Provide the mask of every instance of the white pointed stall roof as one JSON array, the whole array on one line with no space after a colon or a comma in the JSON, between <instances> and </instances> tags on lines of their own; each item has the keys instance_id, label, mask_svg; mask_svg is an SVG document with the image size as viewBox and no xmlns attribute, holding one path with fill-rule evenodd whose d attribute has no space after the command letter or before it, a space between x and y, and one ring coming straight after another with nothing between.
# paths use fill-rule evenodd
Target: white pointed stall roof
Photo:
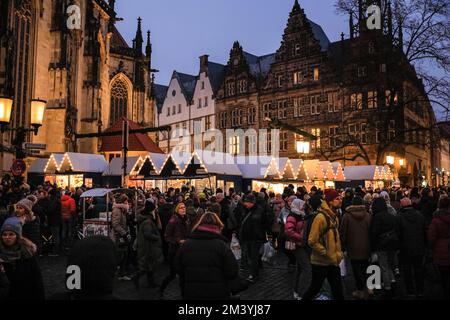
<instances>
[{"instance_id":1,"label":"white pointed stall roof","mask_svg":"<svg viewBox=\"0 0 450 320\"><path fill-rule=\"evenodd\" d=\"M282 158L276 158L272 159L272 163L274 163L278 171L279 176L282 178L284 173L284 171L289 162L289 158L285 157L280 157Z\"/></svg>"},{"instance_id":2,"label":"white pointed stall roof","mask_svg":"<svg viewBox=\"0 0 450 320\"><path fill-rule=\"evenodd\" d=\"M195 150L193 155L199 159L201 165L205 168L207 172L211 174L230 175L241 176L242 174L238 166L236 165L234 157L228 153L219 152L215 152L208 150Z\"/></svg>"},{"instance_id":3,"label":"white pointed stall roof","mask_svg":"<svg viewBox=\"0 0 450 320\"><path fill-rule=\"evenodd\" d=\"M169 155L165 154L157 153L150 153L145 157L148 158L150 160L154 167L156 172L159 174L161 171L165 162Z\"/></svg>"},{"instance_id":4,"label":"white pointed stall roof","mask_svg":"<svg viewBox=\"0 0 450 320\"><path fill-rule=\"evenodd\" d=\"M236 156L236 164L241 172L244 179L265 179L267 171L269 167L272 157L268 156Z\"/></svg>"},{"instance_id":5,"label":"white pointed stall roof","mask_svg":"<svg viewBox=\"0 0 450 320\"><path fill-rule=\"evenodd\" d=\"M288 159L288 160L282 170L282 179L291 180L293 180L297 178L298 167L292 164L292 161L295 160L300 160L298 159ZM301 164L301 162L298 163Z\"/></svg>"},{"instance_id":6,"label":"white pointed stall roof","mask_svg":"<svg viewBox=\"0 0 450 320\"><path fill-rule=\"evenodd\" d=\"M58 171L63 172L70 170L74 172L95 173L103 173L108 167L108 163L103 155L90 154L78 153L67 152L65 153L62 161L59 166Z\"/></svg>"},{"instance_id":7,"label":"white pointed stall roof","mask_svg":"<svg viewBox=\"0 0 450 320\"><path fill-rule=\"evenodd\" d=\"M51 154L46 165L44 169L44 173L54 173L59 170L61 164L64 157L64 154Z\"/></svg>"},{"instance_id":8,"label":"white pointed stall roof","mask_svg":"<svg viewBox=\"0 0 450 320\"><path fill-rule=\"evenodd\" d=\"M103 176L122 176L123 174L123 158L119 157L112 159L108 166L107 170L103 173ZM128 174L129 176L136 166L137 165L139 165L143 163L143 159L139 156L137 157L128 157L127 160L127 176Z\"/></svg>"},{"instance_id":9,"label":"white pointed stall roof","mask_svg":"<svg viewBox=\"0 0 450 320\"><path fill-rule=\"evenodd\" d=\"M384 166L386 167L383 167L384 176L383 180L392 181L396 180L395 179L391 170L389 166Z\"/></svg>"},{"instance_id":10,"label":"white pointed stall roof","mask_svg":"<svg viewBox=\"0 0 450 320\"><path fill-rule=\"evenodd\" d=\"M172 159L180 172L183 173L185 172L192 158L192 153L183 151L173 150L170 154L172 158Z\"/></svg>"},{"instance_id":11,"label":"white pointed stall roof","mask_svg":"<svg viewBox=\"0 0 450 320\"><path fill-rule=\"evenodd\" d=\"M320 161L317 159L313 159L315 160L304 160L303 162L303 166L307 175L310 181L311 180L323 180L324 176L320 165Z\"/></svg>"},{"instance_id":12,"label":"white pointed stall roof","mask_svg":"<svg viewBox=\"0 0 450 320\"><path fill-rule=\"evenodd\" d=\"M333 162L332 164L333 172L335 177L335 181L344 181L346 180L345 176L341 163L337 162Z\"/></svg>"},{"instance_id":13,"label":"white pointed stall roof","mask_svg":"<svg viewBox=\"0 0 450 320\"><path fill-rule=\"evenodd\" d=\"M365 180L369 181L378 180L382 180L382 178L380 178L378 166L374 165L366 165L364 166L347 166L344 168L344 172L346 180Z\"/></svg>"},{"instance_id":14,"label":"white pointed stall roof","mask_svg":"<svg viewBox=\"0 0 450 320\"><path fill-rule=\"evenodd\" d=\"M45 171L45 169L49 160L48 158L40 158L35 160L34 160L31 164L28 170L28 173L39 173L43 174Z\"/></svg>"},{"instance_id":15,"label":"white pointed stall roof","mask_svg":"<svg viewBox=\"0 0 450 320\"><path fill-rule=\"evenodd\" d=\"M324 180L333 181L335 178L332 165L330 161L320 161L320 163L321 171L323 172Z\"/></svg>"}]
</instances>

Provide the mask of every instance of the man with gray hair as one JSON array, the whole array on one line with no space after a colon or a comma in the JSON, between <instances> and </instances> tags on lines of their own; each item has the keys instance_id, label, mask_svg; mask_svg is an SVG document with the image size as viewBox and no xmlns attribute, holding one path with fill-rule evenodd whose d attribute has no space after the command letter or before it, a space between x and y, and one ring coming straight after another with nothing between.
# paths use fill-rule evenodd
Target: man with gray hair
<instances>
[{"instance_id":1,"label":"man with gray hair","mask_svg":"<svg viewBox=\"0 0 450 320\"><path fill-rule=\"evenodd\" d=\"M412 201L408 198L404 198L400 200L401 209L397 217L400 246L400 262L404 275L406 288L408 296L415 296L422 299L424 291L424 271L422 262L426 251L426 227L425 220L421 213L414 209L412 205Z\"/></svg>"}]
</instances>

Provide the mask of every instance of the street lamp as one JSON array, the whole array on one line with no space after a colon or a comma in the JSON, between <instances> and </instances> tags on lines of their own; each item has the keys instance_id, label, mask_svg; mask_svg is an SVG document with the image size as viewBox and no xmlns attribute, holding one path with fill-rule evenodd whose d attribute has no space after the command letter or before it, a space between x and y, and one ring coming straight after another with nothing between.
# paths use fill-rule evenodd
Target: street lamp
<instances>
[{"instance_id":1,"label":"street lamp","mask_svg":"<svg viewBox=\"0 0 450 320\"><path fill-rule=\"evenodd\" d=\"M33 129L22 128L24 127L14 128L9 128L8 126L11 118L13 99L6 97L0 97L0 124L1 132L3 133L7 131L21 131L28 132L32 131L36 136L38 133L38 129L42 126L45 109L46 101L38 99L31 100L31 116L30 123Z\"/></svg>"},{"instance_id":2,"label":"street lamp","mask_svg":"<svg viewBox=\"0 0 450 320\"><path fill-rule=\"evenodd\" d=\"M23 151L22 146L25 141L27 132L32 132L37 136L39 128L42 126L45 111L46 101L38 99L31 100L31 115L30 122L31 128L20 127L14 128L10 128L9 125L11 118L13 99L6 97L0 97L0 129L1 133L5 133L7 131L16 131L17 133L15 138L12 143L15 147L16 153L16 159L22 159L26 156Z\"/></svg>"}]
</instances>

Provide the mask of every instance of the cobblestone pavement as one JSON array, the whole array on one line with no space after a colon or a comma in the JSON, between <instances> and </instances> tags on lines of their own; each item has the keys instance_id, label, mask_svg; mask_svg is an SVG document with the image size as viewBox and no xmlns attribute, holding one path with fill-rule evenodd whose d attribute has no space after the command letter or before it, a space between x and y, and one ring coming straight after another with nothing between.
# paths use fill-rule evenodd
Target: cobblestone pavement
<instances>
[{"instance_id":1,"label":"cobblestone pavement","mask_svg":"<svg viewBox=\"0 0 450 320\"><path fill-rule=\"evenodd\" d=\"M241 300L293 300L292 289L294 270L287 268L287 259L282 255L277 255L274 261L271 265L265 264L260 274L260 279L246 290L240 294ZM40 264L43 276L46 293L46 298L50 298L55 294L65 292L65 278L66 256L60 256L58 257L44 257L40 258ZM145 288L145 277L143 277L141 288L137 291L132 281L122 281L116 280L114 295L120 299L127 300L155 300L159 298L157 289L149 289ZM425 299L438 299L441 295L441 289L439 284L433 284L428 281L426 283ZM178 280L174 280L166 290L164 299L169 300L174 300L181 299L178 284ZM354 282L351 276L343 277L346 299L352 300L351 293L354 289ZM169 271L167 265L161 264L156 271L156 279L159 284ZM404 289L400 282L398 292L402 300L404 295ZM247 276L243 271L242 276ZM381 299L376 296L375 299Z\"/></svg>"}]
</instances>

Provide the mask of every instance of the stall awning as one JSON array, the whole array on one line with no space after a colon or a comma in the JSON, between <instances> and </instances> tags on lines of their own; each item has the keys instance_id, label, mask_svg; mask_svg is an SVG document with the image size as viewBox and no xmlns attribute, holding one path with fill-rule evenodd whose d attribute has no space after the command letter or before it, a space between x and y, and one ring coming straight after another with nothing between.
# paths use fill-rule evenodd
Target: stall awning
<instances>
[{"instance_id":1,"label":"stall awning","mask_svg":"<svg viewBox=\"0 0 450 320\"><path fill-rule=\"evenodd\" d=\"M324 176L322 169L320 165L320 161L316 159L312 160L304 160L303 163L303 167L309 180L323 180Z\"/></svg>"},{"instance_id":2,"label":"stall awning","mask_svg":"<svg viewBox=\"0 0 450 320\"><path fill-rule=\"evenodd\" d=\"M102 173L108 168L108 164L105 158L101 155L92 154L74 153L68 152L64 154L52 154L48 161L45 169L45 173L56 173L56 171L60 173L69 172L92 173Z\"/></svg>"},{"instance_id":3,"label":"stall awning","mask_svg":"<svg viewBox=\"0 0 450 320\"><path fill-rule=\"evenodd\" d=\"M170 154L171 157L177 167L181 173L185 172L190 162L192 157L192 153L183 151L173 150Z\"/></svg>"},{"instance_id":4,"label":"stall awning","mask_svg":"<svg viewBox=\"0 0 450 320\"><path fill-rule=\"evenodd\" d=\"M64 154L51 154L44 169L44 173L54 173L59 170L61 164L64 157Z\"/></svg>"},{"instance_id":5,"label":"stall awning","mask_svg":"<svg viewBox=\"0 0 450 320\"><path fill-rule=\"evenodd\" d=\"M119 157L112 159L108 166L107 170L103 173L103 176L122 176L123 174L123 162L124 158L120 157ZM136 169L136 166L140 166L143 162L142 158L139 156L137 157L128 157L127 160L127 168L126 172L128 176L129 175L133 172L132 171Z\"/></svg>"},{"instance_id":6,"label":"stall awning","mask_svg":"<svg viewBox=\"0 0 450 320\"><path fill-rule=\"evenodd\" d=\"M234 157L230 153L215 152L207 150L195 150L192 156L192 160L196 161L196 157L200 162L201 166L203 166L209 174L228 175L240 176L242 175L241 171L237 165L236 165Z\"/></svg>"},{"instance_id":7,"label":"stall awning","mask_svg":"<svg viewBox=\"0 0 450 320\"><path fill-rule=\"evenodd\" d=\"M83 198L98 197L102 197L111 192L118 189L95 188L97 189L92 189L84 192L80 197Z\"/></svg>"},{"instance_id":8,"label":"stall awning","mask_svg":"<svg viewBox=\"0 0 450 320\"><path fill-rule=\"evenodd\" d=\"M166 154L156 153L150 153L145 157L147 158L151 161L155 168L156 172L160 172L166 160L167 156Z\"/></svg>"},{"instance_id":9,"label":"stall awning","mask_svg":"<svg viewBox=\"0 0 450 320\"><path fill-rule=\"evenodd\" d=\"M40 159L42 158L38 159L37 159L32 162L28 170L28 173L34 173L43 174L45 171L46 166L49 160L48 158Z\"/></svg>"},{"instance_id":10,"label":"stall awning","mask_svg":"<svg viewBox=\"0 0 450 320\"><path fill-rule=\"evenodd\" d=\"M332 165L330 161L320 161L320 165L324 180L333 181L335 178L335 174L334 174Z\"/></svg>"},{"instance_id":11,"label":"stall awning","mask_svg":"<svg viewBox=\"0 0 450 320\"><path fill-rule=\"evenodd\" d=\"M332 164L333 172L335 177L335 181L344 181L346 180L342 166L339 162L333 162Z\"/></svg>"},{"instance_id":12,"label":"stall awning","mask_svg":"<svg viewBox=\"0 0 450 320\"><path fill-rule=\"evenodd\" d=\"M241 172L244 179L264 179L267 175L268 169L272 159L272 157L268 156L237 156L236 159L236 163L238 167Z\"/></svg>"},{"instance_id":13,"label":"stall awning","mask_svg":"<svg viewBox=\"0 0 450 320\"><path fill-rule=\"evenodd\" d=\"M346 180L364 180L368 181L379 180L383 180L382 174L380 174L380 168L382 171L382 167L378 167L377 165L367 165L363 166L347 166L344 168L344 172Z\"/></svg>"}]
</instances>

